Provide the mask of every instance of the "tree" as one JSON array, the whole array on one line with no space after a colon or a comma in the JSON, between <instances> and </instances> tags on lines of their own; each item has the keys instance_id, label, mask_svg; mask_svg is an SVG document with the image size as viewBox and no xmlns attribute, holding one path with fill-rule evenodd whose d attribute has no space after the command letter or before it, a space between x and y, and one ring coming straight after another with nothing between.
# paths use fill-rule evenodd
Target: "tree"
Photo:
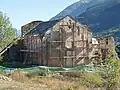
<instances>
[{"instance_id":1,"label":"tree","mask_svg":"<svg viewBox=\"0 0 120 90\"><path fill-rule=\"evenodd\" d=\"M118 89L117 86L119 83L119 68L120 70L119 65L120 67L119 63L120 65L119 60L116 60L114 56L113 58L113 54L109 54L107 58L106 63L108 65L109 69L110 74L109 72L106 78L107 82L108 82L107 89L108 90L117 90Z\"/></svg>"},{"instance_id":2,"label":"tree","mask_svg":"<svg viewBox=\"0 0 120 90\"><path fill-rule=\"evenodd\" d=\"M98 70L100 70L100 74L105 81L106 82L105 86L106 84L106 90L118 90L118 87L120 83L118 82L120 81L119 78L120 72L119 74L120 68L119 69L120 63L120 61L115 58L117 57L115 57L113 52L109 52L109 53L104 63L103 64L104 66L99 67L102 68Z\"/></svg>"},{"instance_id":3,"label":"tree","mask_svg":"<svg viewBox=\"0 0 120 90\"><path fill-rule=\"evenodd\" d=\"M9 17L8 17L4 14L1 12L0 13L0 51L13 41L13 40L16 36L16 29L12 28L12 25L9 20Z\"/></svg>"}]
</instances>

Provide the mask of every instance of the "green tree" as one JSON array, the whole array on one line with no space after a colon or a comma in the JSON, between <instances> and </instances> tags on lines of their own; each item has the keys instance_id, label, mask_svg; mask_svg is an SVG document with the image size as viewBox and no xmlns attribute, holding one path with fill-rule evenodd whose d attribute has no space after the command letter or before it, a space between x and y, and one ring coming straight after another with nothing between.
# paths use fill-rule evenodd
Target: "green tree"
<instances>
[{"instance_id":1,"label":"green tree","mask_svg":"<svg viewBox=\"0 0 120 90\"><path fill-rule=\"evenodd\" d=\"M9 16L8 18L5 13L4 15L1 11L0 13L0 51L13 41L13 40L16 36L16 29L12 28L12 25L9 20Z\"/></svg>"},{"instance_id":2,"label":"green tree","mask_svg":"<svg viewBox=\"0 0 120 90\"><path fill-rule=\"evenodd\" d=\"M105 86L106 84L106 90L118 90L118 87L120 83L119 82L119 78L120 72L119 74L120 68L119 69L120 65L120 61L115 58L117 57L115 57L113 52L109 52L109 53L104 63L103 62L104 65L100 67L100 74L105 81L106 82Z\"/></svg>"},{"instance_id":3,"label":"green tree","mask_svg":"<svg viewBox=\"0 0 120 90\"><path fill-rule=\"evenodd\" d=\"M119 68L120 64L119 66L119 60L117 60L112 56L114 55L110 54L109 55L107 59L106 63L108 66L110 73L109 72L106 78L108 85L107 86L107 90L117 90L117 87L119 83Z\"/></svg>"}]
</instances>

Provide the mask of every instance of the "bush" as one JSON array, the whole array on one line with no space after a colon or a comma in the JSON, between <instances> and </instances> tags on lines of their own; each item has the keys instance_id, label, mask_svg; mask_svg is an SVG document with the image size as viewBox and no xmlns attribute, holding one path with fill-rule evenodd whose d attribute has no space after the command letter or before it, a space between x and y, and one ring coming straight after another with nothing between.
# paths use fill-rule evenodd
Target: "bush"
<instances>
[{"instance_id":1,"label":"bush","mask_svg":"<svg viewBox=\"0 0 120 90\"><path fill-rule=\"evenodd\" d=\"M25 75L28 77L43 76L46 76L50 74L50 71L46 69L44 70L40 70L30 71Z\"/></svg>"},{"instance_id":2,"label":"bush","mask_svg":"<svg viewBox=\"0 0 120 90\"><path fill-rule=\"evenodd\" d=\"M75 78L79 78L81 84L88 86L92 86L90 85L95 86L101 87L103 84L103 79L102 78L99 74L95 73L87 72L83 71L81 72L75 71L77 72L61 72L60 74L64 76L70 77L71 79L71 77Z\"/></svg>"},{"instance_id":3,"label":"bush","mask_svg":"<svg viewBox=\"0 0 120 90\"><path fill-rule=\"evenodd\" d=\"M83 83L86 85L91 86L92 85L93 86L102 87L103 85L103 80L99 74L95 73L82 73L84 74L80 76L82 77L79 78L81 78Z\"/></svg>"},{"instance_id":4,"label":"bush","mask_svg":"<svg viewBox=\"0 0 120 90\"><path fill-rule=\"evenodd\" d=\"M105 81L105 86L106 90L116 90L117 86L118 88L119 82L119 75L120 67L119 69L120 64L119 60L116 60L116 59L112 53L113 52L110 52L107 57L103 64L103 66L100 66L98 69L97 67L99 75L101 75L101 76Z\"/></svg>"},{"instance_id":5,"label":"bush","mask_svg":"<svg viewBox=\"0 0 120 90\"><path fill-rule=\"evenodd\" d=\"M69 87L68 90L73 90L73 88L71 87Z\"/></svg>"}]
</instances>

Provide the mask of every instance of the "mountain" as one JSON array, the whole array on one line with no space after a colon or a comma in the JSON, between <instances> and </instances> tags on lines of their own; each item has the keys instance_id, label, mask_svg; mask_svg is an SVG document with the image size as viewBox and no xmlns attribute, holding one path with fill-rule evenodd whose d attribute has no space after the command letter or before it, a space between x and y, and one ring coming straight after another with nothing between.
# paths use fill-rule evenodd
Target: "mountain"
<instances>
[{"instance_id":1,"label":"mountain","mask_svg":"<svg viewBox=\"0 0 120 90\"><path fill-rule=\"evenodd\" d=\"M92 31L94 36L98 36L109 35L115 36L114 37L116 41L116 45L119 45L120 48L120 0L81 0L69 6L64 10L57 15L50 20L52 20L59 19L67 15L70 15L77 19L80 23L88 25L88 26L91 30Z\"/></svg>"},{"instance_id":2,"label":"mountain","mask_svg":"<svg viewBox=\"0 0 120 90\"><path fill-rule=\"evenodd\" d=\"M69 6L64 10L57 15L50 20L52 20L59 19L67 15L70 15L76 18L80 23L88 25L90 29L91 29L95 36L96 35L101 35L106 34L106 35L110 34L109 35L113 34L113 36L115 36L119 37L120 35L120 28L119 30L120 26L120 0L81 0ZM120 41L119 39L116 40Z\"/></svg>"},{"instance_id":3,"label":"mountain","mask_svg":"<svg viewBox=\"0 0 120 90\"><path fill-rule=\"evenodd\" d=\"M87 11L81 14L76 17L78 21L79 21L90 26L91 27L95 27L93 28L95 32L96 30L99 31L107 30L111 28L119 26L120 23L119 18L120 20L119 14L120 16L120 10L119 12L120 7L120 3L118 1L118 3L114 1L110 1L112 2L107 2L98 4L92 7L89 7L89 9L87 9Z\"/></svg>"},{"instance_id":4,"label":"mountain","mask_svg":"<svg viewBox=\"0 0 120 90\"><path fill-rule=\"evenodd\" d=\"M120 28L119 30L120 26L120 1L118 0L111 0L107 1L107 0L103 3L101 3L93 6L86 10L87 11L81 14L76 17L77 20L84 24L87 24L94 34L99 35L97 34L102 35L112 35L116 38L120 37ZM120 41L120 38L119 40L117 39L115 40Z\"/></svg>"},{"instance_id":5,"label":"mountain","mask_svg":"<svg viewBox=\"0 0 120 90\"><path fill-rule=\"evenodd\" d=\"M104 2L104 0L80 0L76 2L66 8L57 15L54 17L50 19L53 20L59 19L66 16L67 15L73 15L71 16L75 17L81 14L87 10L87 8L88 8L102 2Z\"/></svg>"},{"instance_id":6,"label":"mountain","mask_svg":"<svg viewBox=\"0 0 120 90\"><path fill-rule=\"evenodd\" d=\"M104 30L108 31L107 30L112 28L112 29L119 26L118 24L120 23L119 20L119 11L120 13L119 8L120 0L81 0L69 6L57 15L50 20L54 20L59 19L67 15L71 15L72 16L82 23L85 24L86 24L91 28L93 32L103 32ZM111 19L112 21L112 22L110 21Z\"/></svg>"}]
</instances>

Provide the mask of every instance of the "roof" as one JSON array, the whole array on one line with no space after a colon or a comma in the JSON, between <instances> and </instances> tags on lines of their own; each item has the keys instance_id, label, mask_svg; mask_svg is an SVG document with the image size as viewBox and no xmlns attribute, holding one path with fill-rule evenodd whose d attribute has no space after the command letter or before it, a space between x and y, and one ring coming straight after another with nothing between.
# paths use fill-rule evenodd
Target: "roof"
<instances>
[{"instance_id":1,"label":"roof","mask_svg":"<svg viewBox=\"0 0 120 90\"><path fill-rule=\"evenodd\" d=\"M28 33L27 34L27 35L34 34L40 34L44 33L50 28L54 26L59 20L52 20L54 21L49 21L40 23L37 27L36 25L36 28L35 28Z\"/></svg>"},{"instance_id":2,"label":"roof","mask_svg":"<svg viewBox=\"0 0 120 90\"><path fill-rule=\"evenodd\" d=\"M39 20L33 21L32 21L20 27L23 27L30 24L35 23L42 23L44 21Z\"/></svg>"},{"instance_id":3,"label":"roof","mask_svg":"<svg viewBox=\"0 0 120 90\"><path fill-rule=\"evenodd\" d=\"M76 19L71 16L68 15L66 16L61 19L51 21L43 22L38 25L32 30L25 35L30 35L37 34L44 35L46 31L53 27L55 24L56 26L56 23L68 16L69 17L77 22L78 22Z\"/></svg>"}]
</instances>

